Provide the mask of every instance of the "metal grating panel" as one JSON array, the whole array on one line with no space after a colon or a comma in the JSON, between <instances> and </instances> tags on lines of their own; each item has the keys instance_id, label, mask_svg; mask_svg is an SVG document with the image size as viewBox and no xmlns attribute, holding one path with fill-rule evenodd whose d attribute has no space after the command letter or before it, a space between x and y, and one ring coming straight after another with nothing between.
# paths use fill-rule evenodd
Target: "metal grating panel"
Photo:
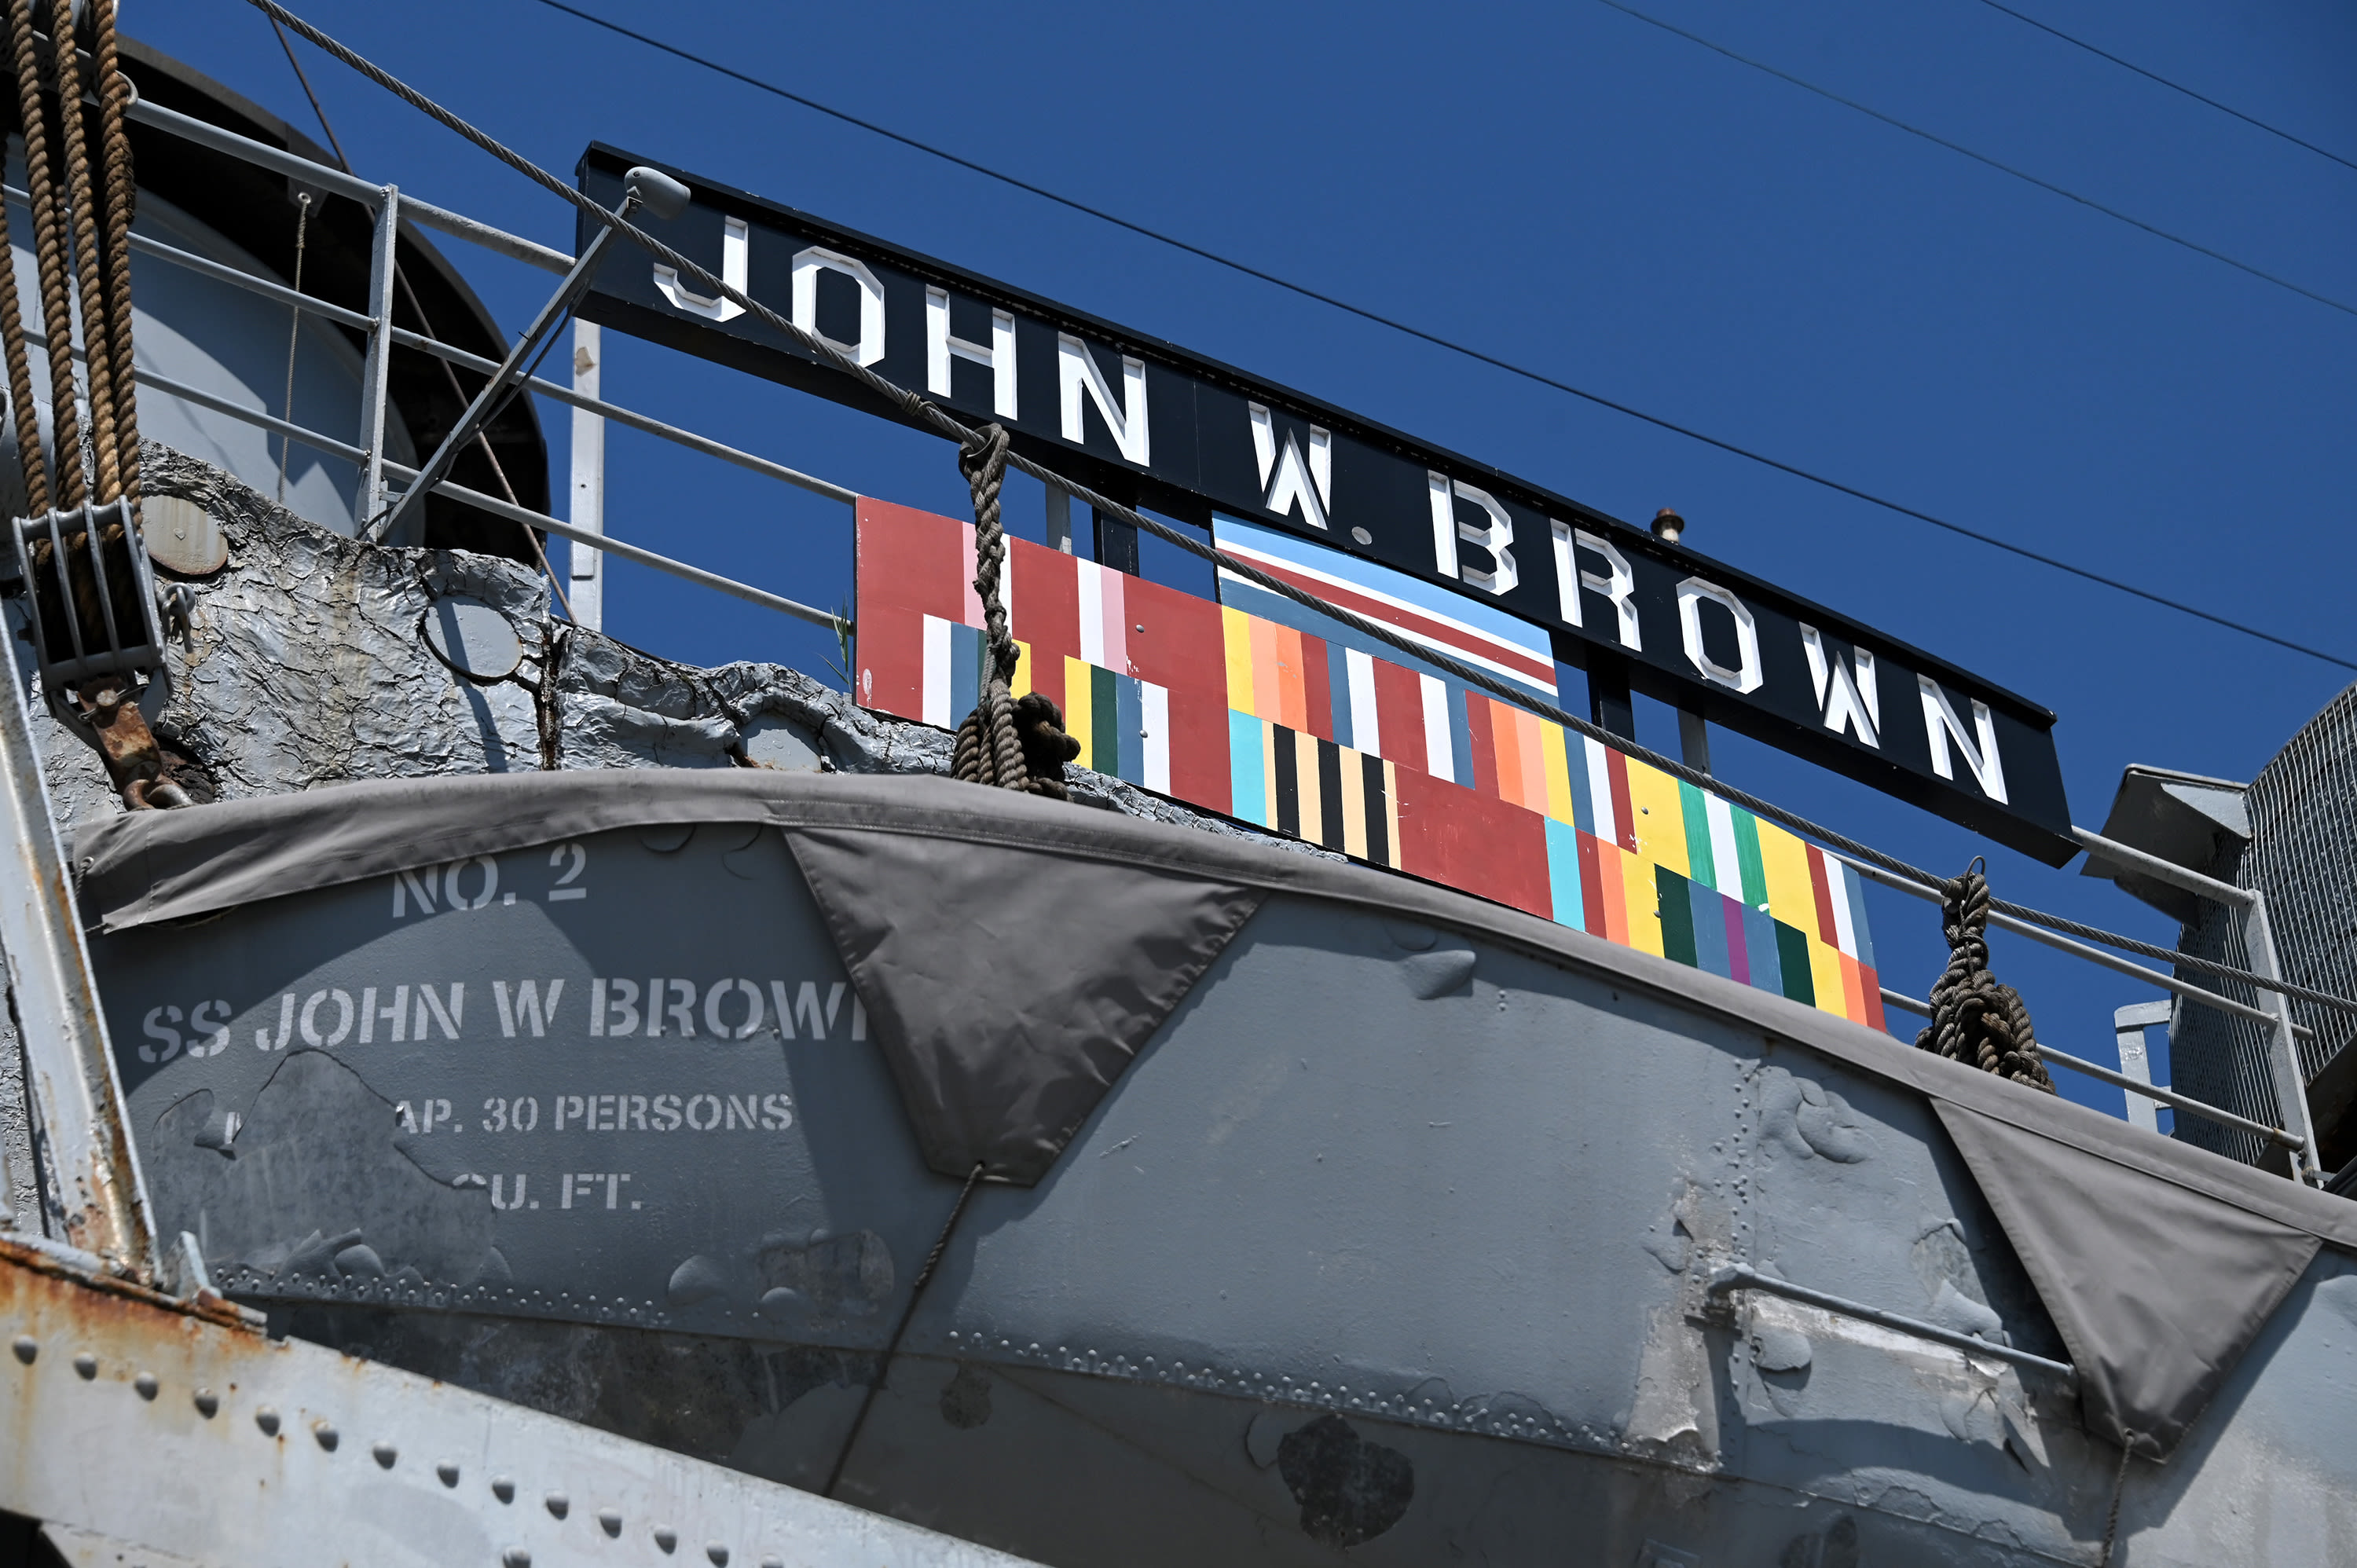
<instances>
[{"instance_id":1,"label":"metal grating panel","mask_svg":"<svg viewBox=\"0 0 2357 1568\"><path fill-rule=\"evenodd\" d=\"M2266 894L2285 976L2306 986L2341 995L2357 994L2357 685L2352 685L2299 731L2254 780L2246 795L2252 841L2212 874ZM2244 1116L2274 1122L2276 1113L2261 1026L2205 1007L2179 1008L2171 1039L2176 1089ZM2298 1044L2302 1077L2310 1081L2357 1034L2357 1017L2293 1000L2293 1015L2315 1036ZM2180 931L2179 951L2248 967L2239 913L2206 907ZM2177 1137L2247 1163L2257 1164L2264 1147L2255 1136L2189 1117L2178 1118ZM2252 988L2185 970L2180 976L2256 1005Z\"/></svg>"}]
</instances>

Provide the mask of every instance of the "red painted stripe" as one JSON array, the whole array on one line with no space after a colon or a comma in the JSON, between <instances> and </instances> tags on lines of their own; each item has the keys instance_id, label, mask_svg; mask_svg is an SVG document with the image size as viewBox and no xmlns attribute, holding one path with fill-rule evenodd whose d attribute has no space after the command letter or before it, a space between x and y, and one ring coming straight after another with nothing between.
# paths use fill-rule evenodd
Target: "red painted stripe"
<instances>
[{"instance_id":1,"label":"red painted stripe","mask_svg":"<svg viewBox=\"0 0 2357 1568\"><path fill-rule=\"evenodd\" d=\"M1138 679L1163 687L1169 694L1171 791L1175 797L1222 813L1232 807L1223 627L1220 607L1211 601L1136 578L1125 583L1125 613L1131 625L1128 646L1131 667Z\"/></svg>"},{"instance_id":2,"label":"red painted stripe","mask_svg":"<svg viewBox=\"0 0 2357 1568\"><path fill-rule=\"evenodd\" d=\"M1481 656L1537 682L1550 692L1555 689L1555 672L1551 660L1543 660L1525 650L1466 631L1337 585L1324 582L1264 560L1253 564L1276 577L1363 616L1427 638L1446 648Z\"/></svg>"},{"instance_id":3,"label":"red painted stripe","mask_svg":"<svg viewBox=\"0 0 2357 1568\"><path fill-rule=\"evenodd\" d=\"M1013 582L1011 635L1030 645L1036 667L1031 672L1034 689L1045 692L1062 705L1062 660L1081 653L1076 559L1026 541L1009 540L1009 571Z\"/></svg>"},{"instance_id":4,"label":"red painted stripe","mask_svg":"<svg viewBox=\"0 0 2357 1568\"><path fill-rule=\"evenodd\" d=\"M1543 817L1494 799L1470 793L1415 768L1396 768L1403 870L1548 918L1553 913Z\"/></svg>"},{"instance_id":5,"label":"red painted stripe","mask_svg":"<svg viewBox=\"0 0 2357 1568\"><path fill-rule=\"evenodd\" d=\"M1593 935L1606 936L1609 929L1604 899L1604 890L1598 840L1590 833L1583 830L1577 832L1585 930Z\"/></svg>"},{"instance_id":6,"label":"red painted stripe","mask_svg":"<svg viewBox=\"0 0 2357 1568\"><path fill-rule=\"evenodd\" d=\"M1426 755L1423 702L1420 680L1415 672L1383 660L1372 660L1382 753L1386 757L1423 771Z\"/></svg>"},{"instance_id":7,"label":"red painted stripe","mask_svg":"<svg viewBox=\"0 0 2357 1568\"><path fill-rule=\"evenodd\" d=\"M1329 648L1324 639L1306 633L1300 639L1301 666L1306 703L1306 719L1309 733L1324 740L1336 740L1332 711L1332 689L1329 664Z\"/></svg>"},{"instance_id":8,"label":"red painted stripe","mask_svg":"<svg viewBox=\"0 0 2357 1568\"><path fill-rule=\"evenodd\" d=\"M1838 932L1834 915L1826 867L1821 851L1815 845L1807 845L1806 849L1816 913L1818 937L1828 946L1839 950Z\"/></svg>"},{"instance_id":9,"label":"red painted stripe","mask_svg":"<svg viewBox=\"0 0 2357 1568\"><path fill-rule=\"evenodd\" d=\"M1863 1001L1868 1025L1878 1031L1888 1032L1888 1024L1881 997L1878 971L1862 963L1858 966Z\"/></svg>"},{"instance_id":10,"label":"red painted stripe","mask_svg":"<svg viewBox=\"0 0 2357 1568\"><path fill-rule=\"evenodd\" d=\"M1635 813L1630 796L1625 754L1607 746L1604 749L1620 847L1634 854L1638 848L1633 821Z\"/></svg>"},{"instance_id":11,"label":"red painted stripe","mask_svg":"<svg viewBox=\"0 0 2357 1568\"><path fill-rule=\"evenodd\" d=\"M970 585L960 578L960 564L969 548L970 523L863 497L856 507L856 590L861 607L899 607L963 624Z\"/></svg>"}]
</instances>

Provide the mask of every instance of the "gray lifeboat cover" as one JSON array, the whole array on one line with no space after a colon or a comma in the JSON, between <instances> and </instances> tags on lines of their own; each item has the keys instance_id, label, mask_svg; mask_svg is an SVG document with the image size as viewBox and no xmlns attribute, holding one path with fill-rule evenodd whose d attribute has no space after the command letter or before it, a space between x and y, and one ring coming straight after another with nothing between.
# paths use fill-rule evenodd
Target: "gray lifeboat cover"
<instances>
[{"instance_id":1,"label":"gray lifeboat cover","mask_svg":"<svg viewBox=\"0 0 2357 1568\"><path fill-rule=\"evenodd\" d=\"M647 771L511 775L370 783L182 811L126 814L84 833L76 847L84 916L108 933L215 914L252 902L621 829L727 822L781 829L863 1003L929 1165L944 1175L1037 1182L1136 1053L1269 894L1319 898L1447 927L1700 1004L1930 1100L2014 1245L2070 1350L2090 1429L2154 1455L2170 1453L2324 1243L2357 1254L2357 1206L1916 1050L1819 1011L1467 897L1378 873L1086 809L931 779L874 779L773 772Z\"/></svg>"}]
</instances>

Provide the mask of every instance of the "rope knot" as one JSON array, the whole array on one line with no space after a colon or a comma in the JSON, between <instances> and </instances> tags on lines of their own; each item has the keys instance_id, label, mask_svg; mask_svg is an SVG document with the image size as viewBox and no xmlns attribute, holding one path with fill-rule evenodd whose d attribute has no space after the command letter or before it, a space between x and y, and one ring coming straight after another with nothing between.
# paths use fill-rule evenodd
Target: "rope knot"
<instances>
[{"instance_id":1,"label":"rope knot","mask_svg":"<svg viewBox=\"0 0 2357 1568\"><path fill-rule=\"evenodd\" d=\"M1992 902L1983 859L1976 857L1962 875L1943 885L1943 931L1951 949L1951 961L1930 994L1933 1021L1918 1035L1917 1047L2047 1092L2056 1092L2040 1057L2030 1016L2018 992L1996 981L1989 970L1986 929Z\"/></svg>"}]
</instances>

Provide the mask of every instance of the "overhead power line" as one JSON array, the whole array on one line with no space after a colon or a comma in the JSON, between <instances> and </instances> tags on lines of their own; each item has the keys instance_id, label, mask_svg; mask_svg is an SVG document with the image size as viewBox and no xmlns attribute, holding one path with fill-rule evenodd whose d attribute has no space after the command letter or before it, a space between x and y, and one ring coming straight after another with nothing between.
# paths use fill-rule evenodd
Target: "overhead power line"
<instances>
[{"instance_id":1,"label":"overhead power line","mask_svg":"<svg viewBox=\"0 0 2357 1568\"><path fill-rule=\"evenodd\" d=\"M2357 671L2357 662L2054 557L1740 446L1249 264L1051 190L558 0L536 2L629 39L1052 203L1394 331L1820 487L2142 600L2346 670Z\"/></svg>"},{"instance_id":2,"label":"overhead power line","mask_svg":"<svg viewBox=\"0 0 2357 1568\"><path fill-rule=\"evenodd\" d=\"M2350 169L2357 172L2357 163L2341 156L2111 53L1996 0L1981 0L1991 8L2172 91Z\"/></svg>"},{"instance_id":3,"label":"overhead power line","mask_svg":"<svg viewBox=\"0 0 2357 1568\"><path fill-rule=\"evenodd\" d=\"M2357 306L2327 295L2150 223L1834 91L1616 0L1598 0L1599 4L1706 48L1727 59L1764 73L2114 220L2348 315L2357 316Z\"/></svg>"}]
</instances>

